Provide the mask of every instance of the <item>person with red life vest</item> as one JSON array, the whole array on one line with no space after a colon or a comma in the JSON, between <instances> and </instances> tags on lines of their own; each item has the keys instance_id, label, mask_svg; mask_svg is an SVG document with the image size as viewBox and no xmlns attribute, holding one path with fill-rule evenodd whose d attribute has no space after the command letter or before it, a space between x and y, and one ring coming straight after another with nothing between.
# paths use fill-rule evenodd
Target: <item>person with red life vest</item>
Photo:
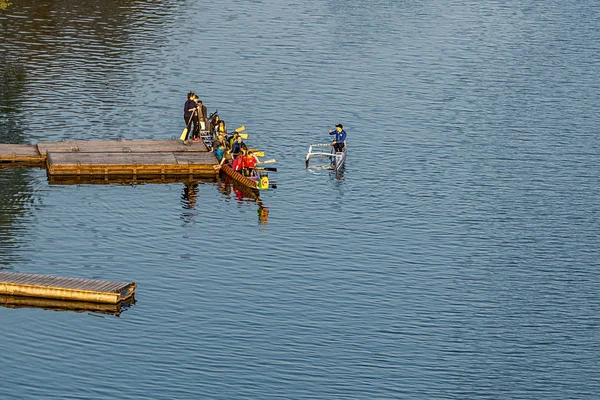
<instances>
[{"instance_id":1,"label":"person with red life vest","mask_svg":"<svg viewBox=\"0 0 600 400\"><path fill-rule=\"evenodd\" d=\"M247 176L253 176L254 174L254 170L256 165L259 161L257 157L253 154L253 152L249 150L245 156L244 157L243 165L244 171L244 175Z\"/></svg>"},{"instance_id":2,"label":"person with red life vest","mask_svg":"<svg viewBox=\"0 0 600 400\"><path fill-rule=\"evenodd\" d=\"M236 157L233 162L232 165L232 169L237 172L242 173L242 171L244 167L244 157L240 155L241 156Z\"/></svg>"}]
</instances>

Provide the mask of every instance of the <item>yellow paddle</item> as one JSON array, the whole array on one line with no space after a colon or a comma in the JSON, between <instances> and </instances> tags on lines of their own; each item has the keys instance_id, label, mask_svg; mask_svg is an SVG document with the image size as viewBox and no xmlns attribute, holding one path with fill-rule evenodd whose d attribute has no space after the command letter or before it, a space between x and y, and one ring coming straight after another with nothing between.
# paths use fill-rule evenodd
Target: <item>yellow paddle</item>
<instances>
[{"instance_id":1,"label":"yellow paddle","mask_svg":"<svg viewBox=\"0 0 600 400\"><path fill-rule=\"evenodd\" d=\"M187 124L182 133L180 137L180 140L185 141L187 138L189 130L189 127L192 121L193 116L195 115L195 110L190 117Z\"/></svg>"},{"instance_id":2,"label":"yellow paddle","mask_svg":"<svg viewBox=\"0 0 600 400\"><path fill-rule=\"evenodd\" d=\"M268 159L270 160L261 161L256 164L262 164L275 163L276 161L276 159Z\"/></svg>"}]
</instances>

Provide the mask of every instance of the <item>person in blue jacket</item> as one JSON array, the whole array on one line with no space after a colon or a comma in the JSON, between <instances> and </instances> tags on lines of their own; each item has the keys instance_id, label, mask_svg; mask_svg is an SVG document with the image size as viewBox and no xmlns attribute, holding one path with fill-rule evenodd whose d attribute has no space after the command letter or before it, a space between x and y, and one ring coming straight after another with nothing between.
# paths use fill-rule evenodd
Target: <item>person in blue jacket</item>
<instances>
[{"instance_id":1,"label":"person in blue jacket","mask_svg":"<svg viewBox=\"0 0 600 400\"><path fill-rule=\"evenodd\" d=\"M329 133L331 135L335 135L335 138L332 144L336 152L342 152L345 145L345 142L347 135L343 128L342 124L337 124L335 130L330 130Z\"/></svg>"}]
</instances>

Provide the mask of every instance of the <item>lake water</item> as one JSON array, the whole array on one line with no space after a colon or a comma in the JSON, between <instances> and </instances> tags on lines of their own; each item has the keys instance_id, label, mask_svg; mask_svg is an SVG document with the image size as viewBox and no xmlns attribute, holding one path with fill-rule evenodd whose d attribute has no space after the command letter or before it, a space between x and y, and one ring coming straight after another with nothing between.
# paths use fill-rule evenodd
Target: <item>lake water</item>
<instances>
[{"instance_id":1,"label":"lake water","mask_svg":"<svg viewBox=\"0 0 600 400\"><path fill-rule=\"evenodd\" d=\"M212 113L216 108L231 128L247 125L248 141L276 160L278 189L262 193L260 204L212 182L187 187L183 184L50 185L43 169L0 169L0 268L11 271L137 282L136 303L117 315L0 308L1 399L396 399L597 399L600 395L600 114L600 4L590 1L428 1L354 0L167 2L155 0L85 1L14 0L0 3L0 143L34 143L51 140L172 138L183 130L182 109L187 91L196 91ZM330 141L327 131L342 122L349 135L347 167L341 180L319 167L303 167L308 144Z\"/></svg>"}]
</instances>

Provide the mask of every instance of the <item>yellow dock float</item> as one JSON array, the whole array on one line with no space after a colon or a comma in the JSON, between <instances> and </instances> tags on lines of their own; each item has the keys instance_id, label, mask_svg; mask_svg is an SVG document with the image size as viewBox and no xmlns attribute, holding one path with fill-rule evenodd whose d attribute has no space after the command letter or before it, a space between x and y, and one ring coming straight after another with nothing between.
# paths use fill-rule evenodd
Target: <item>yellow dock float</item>
<instances>
[{"instance_id":1,"label":"yellow dock float","mask_svg":"<svg viewBox=\"0 0 600 400\"><path fill-rule=\"evenodd\" d=\"M117 304L132 297L137 285L133 282L117 282L79 278L52 276L48 275L28 274L0 271L0 295L29 297L97 303Z\"/></svg>"}]
</instances>

